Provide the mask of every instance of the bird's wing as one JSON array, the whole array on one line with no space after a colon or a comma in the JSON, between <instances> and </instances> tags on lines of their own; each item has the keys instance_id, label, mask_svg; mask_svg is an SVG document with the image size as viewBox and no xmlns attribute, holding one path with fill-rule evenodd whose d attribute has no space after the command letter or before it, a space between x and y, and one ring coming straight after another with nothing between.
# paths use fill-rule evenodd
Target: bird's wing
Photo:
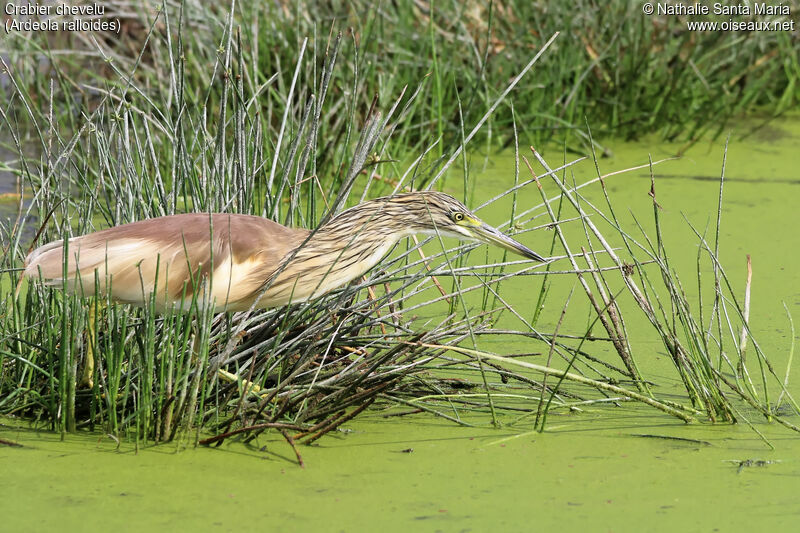
<instances>
[{"instance_id":1,"label":"bird's wing","mask_svg":"<svg viewBox=\"0 0 800 533\"><path fill-rule=\"evenodd\" d=\"M63 240L52 242L36 249L26 259L25 275L34 278L41 277L49 285L65 285L67 289L88 296L97 290L102 294L108 293L117 300L146 306L151 294L155 293L157 307L161 308L173 305L189 304L195 291L204 301L210 296L216 308L234 310L244 308L245 302L273 273L283 257L306 238L308 231L290 229L264 218L247 215L223 214L184 214L151 219L116 227L67 240L66 254Z\"/></svg>"}]
</instances>

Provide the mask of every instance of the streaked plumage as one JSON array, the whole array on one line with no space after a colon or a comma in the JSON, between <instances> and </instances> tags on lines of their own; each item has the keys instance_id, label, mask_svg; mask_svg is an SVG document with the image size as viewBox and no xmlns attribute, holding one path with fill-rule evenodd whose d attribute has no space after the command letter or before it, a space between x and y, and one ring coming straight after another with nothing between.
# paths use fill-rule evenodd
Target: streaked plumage
<instances>
[{"instance_id":1,"label":"streaked plumage","mask_svg":"<svg viewBox=\"0 0 800 533\"><path fill-rule=\"evenodd\" d=\"M544 261L539 255L482 222L462 204L447 194L429 191L410 193L369 201L344 211L313 233L303 229L291 229L261 217L233 214L181 214L145 220L108 229L68 240L67 289L89 296L95 294L95 279L100 293L109 291L115 300L140 305L146 304L155 289L157 309L189 303L195 291L207 295L217 311L237 311L249 309L255 302L257 308L275 307L291 302L301 302L326 293L362 275L379 262L401 238L418 233L444 235L496 244L528 258ZM31 278L41 277L47 285L63 286L64 241L55 241L31 251L25 262L25 275Z\"/></svg>"}]
</instances>

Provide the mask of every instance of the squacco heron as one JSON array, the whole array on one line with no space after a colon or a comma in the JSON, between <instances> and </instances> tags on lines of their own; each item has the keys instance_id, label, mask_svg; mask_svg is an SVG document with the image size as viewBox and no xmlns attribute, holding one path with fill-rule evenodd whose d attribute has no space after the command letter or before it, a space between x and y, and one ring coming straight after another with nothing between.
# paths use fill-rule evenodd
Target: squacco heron
<instances>
[{"instance_id":1,"label":"squacco heron","mask_svg":"<svg viewBox=\"0 0 800 533\"><path fill-rule=\"evenodd\" d=\"M47 285L62 286L83 296L108 295L115 300L142 306L148 305L153 295L157 309L182 308L195 296L201 305L212 305L214 311L240 311L252 308L268 308L305 301L325 294L366 273L382 259L400 239L415 234L436 234L493 244L530 259L545 261L538 254L485 223L453 197L439 192L427 191L402 194L369 201L343 211L313 232L303 229L291 229L262 217L238 214L180 214L144 220L69 239L51 242L32 251L25 260L25 276L42 279Z\"/></svg>"}]
</instances>

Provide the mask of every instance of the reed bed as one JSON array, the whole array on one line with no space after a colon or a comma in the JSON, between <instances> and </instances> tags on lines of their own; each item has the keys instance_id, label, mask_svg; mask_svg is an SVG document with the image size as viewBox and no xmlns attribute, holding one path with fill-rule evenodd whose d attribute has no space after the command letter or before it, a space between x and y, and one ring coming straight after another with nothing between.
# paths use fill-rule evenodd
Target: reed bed
<instances>
[{"instance_id":1,"label":"reed bed","mask_svg":"<svg viewBox=\"0 0 800 533\"><path fill-rule=\"evenodd\" d=\"M230 13L245 42L249 92L256 94L263 111L282 108L279 96L285 96L292 85L294 68L304 39L318 51L325 46L332 27L345 33L339 69L333 72L334 85L350 92L350 106L338 97L337 117L329 116L329 127L353 116L362 124L375 95L384 103L396 97L404 86L427 79L410 111L418 117L395 134L396 140L418 153L438 137L437 156L451 151L460 143L460 124L474 124L548 37L557 31L565 35L538 64L536 76L526 76L515 90L515 107L500 105L480 133L481 148L512 144L512 121L525 125L526 142L539 145L555 136L568 141L571 148L584 155L588 141L583 120L588 119L599 138L611 134L633 139L653 130L670 140L680 139L690 143L725 131L729 119L754 110L768 118L796 108L800 92L800 39L795 32L689 32L687 24L694 17L642 15L642 6L623 0L600 3L584 0L567 4L505 0L459 2L454 0L387 2L325 0L320 2L232 2L218 5L196 0L149 2L141 0L110 0L104 3L108 19L121 20L121 36L99 33L11 33L0 46L25 74L25 90L43 104L49 94L49 69L55 69L57 103L94 96L93 89L128 84L128 75L148 96L170 98L171 63L181 57L188 103L217 101L221 93L210 83L220 56L232 50L226 44ZM313 80L313 63L307 63L293 86L301 103L319 87ZM336 150L342 142L328 137L323 147ZM794 0L781 3L797 14L800 5ZM178 44L177 27L184 29ZM56 59L46 63L32 57ZM159 41L173 39L166 47Z\"/></svg>"},{"instance_id":2,"label":"reed bed","mask_svg":"<svg viewBox=\"0 0 800 533\"><path fill-rule=\"evenodd\" d=\"M18 215L3 229L2 294L5 311L0 317L0 414L29 418L63 433L89 427L141 443L175 440L215 444L232 437L251 439L268 430L281 432L290 444L313 442L372 406L394 416L424 411L458 423L528 424L543 431L550 412L635 401L685 421L750 421L741 404L796 431L790 419L799 409L788 389L788 376L779 376L748 329L747 303L736 295L718 257L725 169L723 165L715 237L693 227L699 243L697 285L712 298L691 303L670 263L661 232L655 173L652 182L653 220L633 236L620 219L602 174L579 184L566 181L574 160L551 166L536 150L521 150L518 125L537 113L517 117L513 101L527 101L530 77L548 77L564 52L556 32L539 39L522 64L496 92L482 81L472 96L483 105L475 105L444 83L442 53L434 54L433 79L411 73L395 60L391 77L379 76L376 52L365 36L382 33L372 10L361 33L325 32L284 6L284 16L298 23L285 31L264 31L264 18L232 3L226 14L188 2L135 16L143 43L133 61L105 42L93 41L90 49L106 58L107 77L79 84L54 53L46 56L54 75L45 85L36 73L3 58L9 90L0 117L20 160L8 167L19 177ZM511 200L504 229L552 229L551 261L544 265L475 253L474 245L410 239L364 278L315 301L274 310L215 315L191 303L189 313L156 313L153 304L134 309L98 297L86 300L19 280L21 262L32 245L140 219L186 211L255 213L290 225L313 228L347 205L382 194L434 186L461 190L468 203L471 185L466 171L462 184L453 176L467 149L507 127L518 165L513 185L475 209ZM671 358L685 395L663 395L635 361L646 356L631 345L625 317L643 315ZM540 288L532 306L515 305L503 287L521 277ZM485 349L500 337L531 348L514 356ZM562 279L575 279L576 287L563 302L553 300L548 287ZM590 310L590 321L576 330L565 318L577 308ZM298 43L291 64L271 40ZM596 206L584 192L600 188L606 205ZM457 120L448 120L443 102L457 102ZM434 12L426 19L433 35L441 30ZM88 354L97 362L90 375L84 375ZM310 29L313 39L299 39L291 32ZM585 147L599 147L585 126ZM559 310L552 322L542 317L543 310ZM389 80L370 93L375 77ZM429 115L434 117L436 136L431 137ZM700 276L710 264L711 280Z\"/></svg>"}]
</instances>

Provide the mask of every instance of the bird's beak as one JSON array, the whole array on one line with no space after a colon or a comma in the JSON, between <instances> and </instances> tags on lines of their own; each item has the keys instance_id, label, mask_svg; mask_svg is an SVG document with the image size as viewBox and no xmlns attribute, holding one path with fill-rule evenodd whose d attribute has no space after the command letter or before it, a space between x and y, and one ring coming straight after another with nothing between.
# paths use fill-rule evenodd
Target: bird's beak
<instances>
[{"instance_id":1,"label":"bird's beak","mask_svg":"<svg viewBox=\"0 0 800 533\"><path fill-rule=\"evenodd\" d=\"M519 255L542 262L546 261L543 257L491 226L485 223L481 222L479 226L475 226L470 228L476 239L489 244L495 245Z\"/></svg>"}]
</instances>

